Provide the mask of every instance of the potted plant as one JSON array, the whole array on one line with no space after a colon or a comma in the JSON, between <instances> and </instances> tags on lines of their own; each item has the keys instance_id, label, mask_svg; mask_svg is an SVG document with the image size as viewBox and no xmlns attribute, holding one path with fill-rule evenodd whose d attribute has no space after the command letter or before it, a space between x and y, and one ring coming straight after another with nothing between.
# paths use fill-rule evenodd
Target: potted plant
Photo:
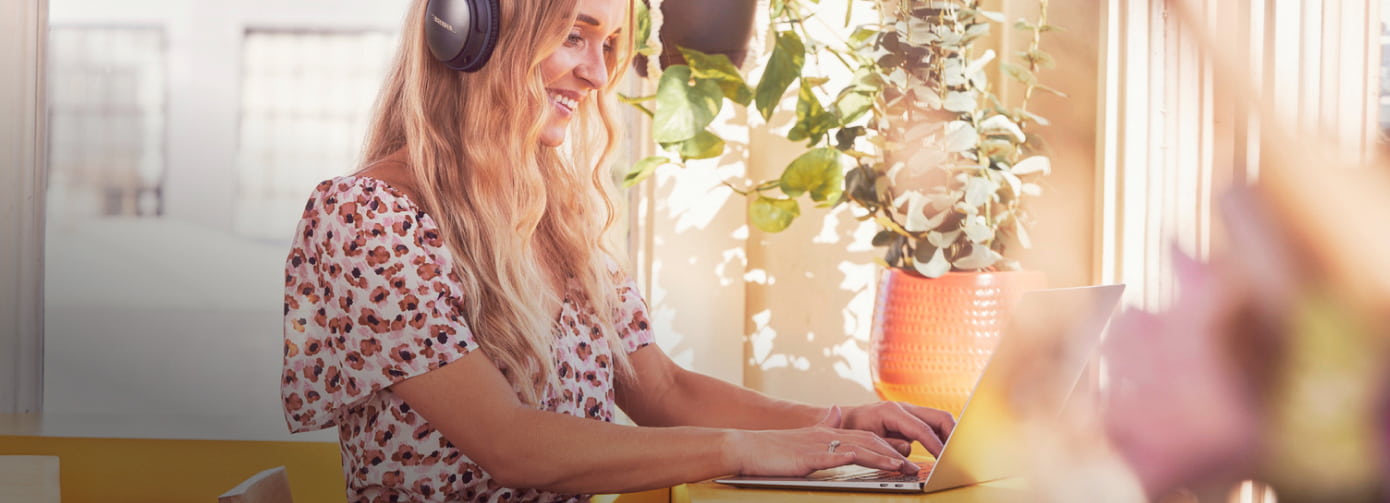
<instances>
[{"instance_id":1,"label":"potted plant","mask_svg":"<svg viewBox=\"0 0 1390 503\"><path fill-rule=\"evenodd\" d=\"M777 179L763 181L729 180L724 185L748 197L750 223L766 232L784 231L800 214L803 200L822 207L851 204L858 218L875 221L881 228L872 242L885 250L873 331L874 382L880 395L958 412L996 341L1008 308L1026 290L1043 287L1042 273L1024 271L1009 254L1014 247L1029 247L1027 199L1042 192L1037 182L1052 169L1032 129L1048 122L1027 110L1035 92L1058 92L1038 82L1034 74L1053 60L1039 45L1042 34L1055 28L1047 23L1047 0L1039 0L1039 18L1017 21L1012 28L1031 34L1031 44L1012 63L999 63L1004 73L1021 83L1020 103L1006 104L991 92L986 72L997 60L994 50L978 51L976 43L1005 21L1002 15L981 10L979 0L941 0L929 2L851 1L850 6L876 7L879 21L855 28L840 44L812 44L849 68L853 76L839 92L827 93L827 78L806 65L808 36L805 23L814 10L804 0L774 0L769 3L773 47L759 81L751 86L727 57L681 48L688 64L670 66L662 73L655 96L628 99L653 116L652 135L666 152L637 162L624 183L637 184L659 167L721 155L725 144L708 126L726 103L752 108L766 120L784 104L784 94L795 89L795 121L786 138L806 146Z\"/></svg>"}]
</instances>

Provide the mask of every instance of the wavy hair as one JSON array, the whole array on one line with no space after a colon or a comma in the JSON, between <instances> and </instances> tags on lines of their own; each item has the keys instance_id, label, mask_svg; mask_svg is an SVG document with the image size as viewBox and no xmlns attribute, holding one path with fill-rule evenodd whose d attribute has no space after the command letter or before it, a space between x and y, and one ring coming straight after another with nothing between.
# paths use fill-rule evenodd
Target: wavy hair
<instances>
[{"instance_id":1,"label":"wavy hair","mask_svg":"<svg viewBox=\"0 0 1390 503\"><path fill-rule=\"evenodd\" d=\"M631 58L633 11L630 0L623 30L608 58L609 83L575 111L564 147L544 147L539 140L550 101L539 68L541 61L564 41L577 16L577 0L502 0L499 40L490 61L478 73L455 72L432 57L422 27L427 0L414 0L404 23L402 41L379 96L362 157L364 168L404 148L418 203L439 225L464 292L463 314L483 352L495 362L526 404L542 406L546 384L558 383L553 345L557 321L548 308L562 305L564 298L550 286L553 280L587 299L613 355L617 379L630 378L632 370L624 345L616 332L617 296L616 253L603 237L617 219L611 179L606 168L614 153L620 133L613 109L613 89Z\"/></svg>"}]
</instances>

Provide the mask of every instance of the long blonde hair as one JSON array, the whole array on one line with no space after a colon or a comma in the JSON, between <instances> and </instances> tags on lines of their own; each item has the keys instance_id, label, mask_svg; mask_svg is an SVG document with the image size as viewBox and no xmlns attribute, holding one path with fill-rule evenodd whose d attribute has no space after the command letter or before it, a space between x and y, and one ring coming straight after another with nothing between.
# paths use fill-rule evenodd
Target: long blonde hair
<instances>
[{"instance_id":1,"label":"long blonde hair","mask_svg":"<svg viewBox=\"0 0 1390 503\"><path fill-rule=\"evenodd\" d=\"M569 279L594 309L597 323L613 353L615 378L629 378L632 369L614 322L618 304L613 258L618 256L603 238L616 219L610 178L604 168L614 154L619 133L613 110L612 89L630 59L633 9L629 6L623 31L608 57L609 83L577 110L563 150L542 146L540 138L550 100L540 76L539 63L565 40L577 16L577 0L501 0L500 36L491 60L478 73L453 72L430 54L422 27L427 0L414 0L405 21L401 45L379 97L362 158L366 166L404 148L418 202L440 227L464 293L463 314L482 350L498 365L526 404L543 406L545 385L557 382L553 345L556 319L547 309L564 301L552 288L547 273Z\"/></svg>"}]
</instances>

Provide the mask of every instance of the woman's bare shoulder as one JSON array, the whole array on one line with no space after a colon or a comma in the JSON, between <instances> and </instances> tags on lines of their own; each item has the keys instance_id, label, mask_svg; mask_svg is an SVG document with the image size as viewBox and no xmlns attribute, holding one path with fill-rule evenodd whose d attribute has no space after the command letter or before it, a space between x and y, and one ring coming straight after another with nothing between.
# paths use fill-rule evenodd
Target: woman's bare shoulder
<instances>
[{"instance_id":1,"label":"woman's bare shoulder","mask_svg":"<svg viewBox=\"0 0 1390 503\"><path fill-rule=\"evenodd\" d=\"M351 176L355 178L367 179L384 185L415 203L421 202L420 194L407 162L408 158L401 151L387 157L369 162L363 169L359 170Z\"/></svg>"}]
</instances>

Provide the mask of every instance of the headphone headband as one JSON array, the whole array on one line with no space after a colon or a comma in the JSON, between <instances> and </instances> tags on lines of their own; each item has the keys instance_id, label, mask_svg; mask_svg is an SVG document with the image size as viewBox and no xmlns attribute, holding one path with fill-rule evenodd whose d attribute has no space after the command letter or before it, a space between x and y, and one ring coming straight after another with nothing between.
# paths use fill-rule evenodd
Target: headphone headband
<instances>
[{"instance_id":1,"label":"headphone headband","mask_svg":"<svg viewBox=\"0 0 1390 503\"><path fill-rule=\"evenodd\" d=\"M482 68L490 58L497 42L500 29L500 9L497 0L429 0L423 22L428 45L433 56L455 71L474 72Z\"/></svg>"}]
</instances>

